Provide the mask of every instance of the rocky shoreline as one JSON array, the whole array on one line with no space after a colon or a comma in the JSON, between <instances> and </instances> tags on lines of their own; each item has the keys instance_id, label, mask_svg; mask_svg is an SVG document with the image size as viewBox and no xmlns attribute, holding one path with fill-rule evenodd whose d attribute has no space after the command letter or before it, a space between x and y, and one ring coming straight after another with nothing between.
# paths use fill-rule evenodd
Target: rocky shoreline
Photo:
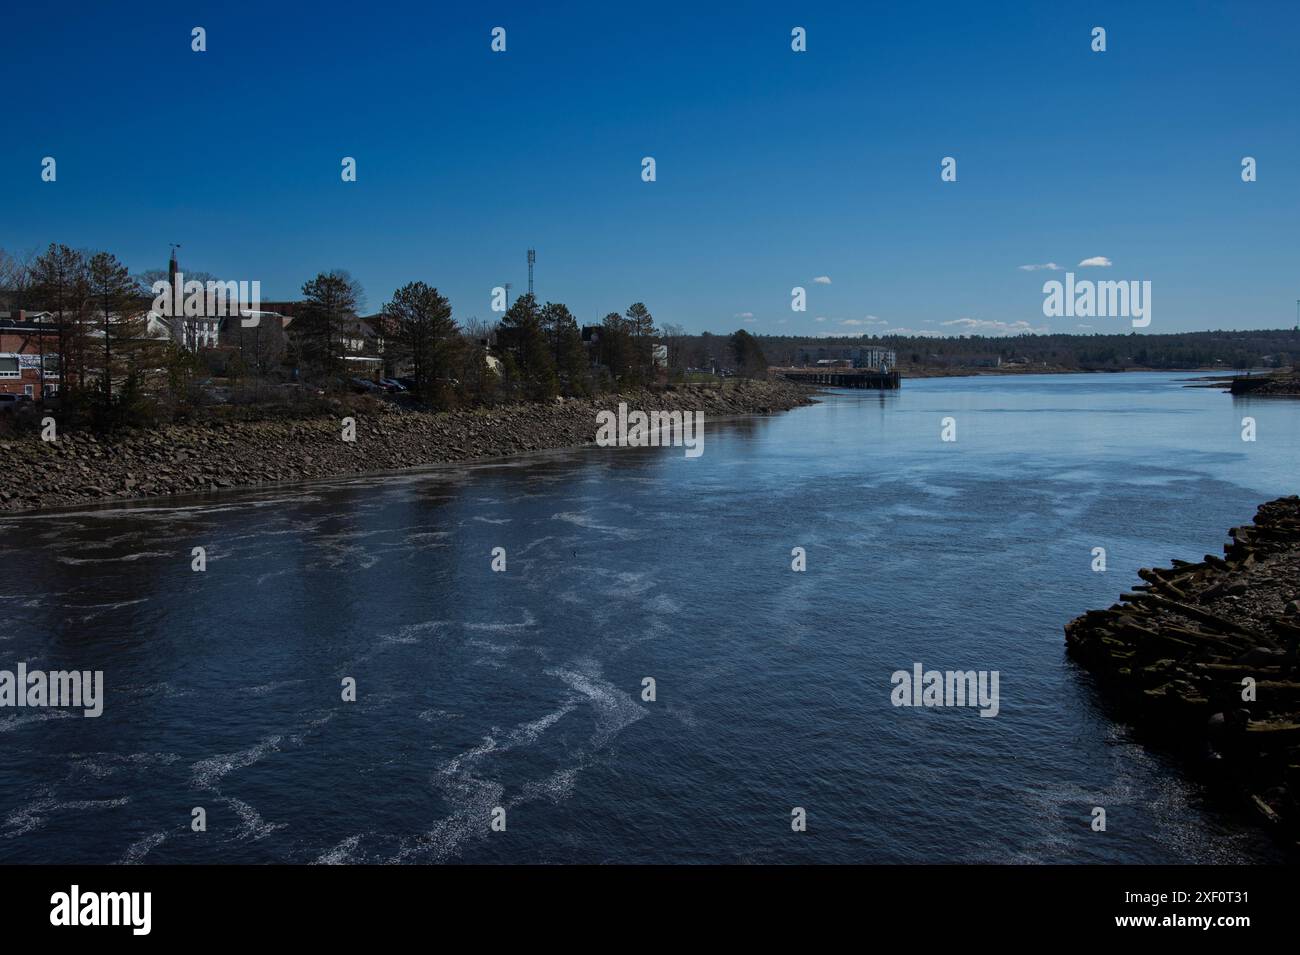
<instances>
[{"instance_id":1,"label":"rocky shoreline","mask_svg":"<svg viewBox=\"0 0 1300 955\"><path fill-rule=\"evenodd\" d=\"M1094 673L1105 692L1117 700L1134 726L1184 749L1222 783L1237 791L1276 834L1294 840L1300 828L1300 599L1300 498L1291 496L1261 505L1252 524L1231 529L1222 559L1210 554L1200 563L1174 561L1171 568L1139 570L1143 582L1108 609L1091 611L1065 625L1068 654Z\"/></svg>"},{"instance_id":2,"label":"rocky shoreline","mask_svg":"<svg viewBox=\"0 0 1300 955\"><path fill-rule=\"evenodd\" d=\"M371 402L369 411L340 410L340 416L284 421L213 421L129 433L110 439L83 432L61 434L49 443L32 434L0 440L7 475L0 493L0 511L24 511L108 501L184 494L283 482L306 481L593 444L600 410L616 411L620 403L646 411L700 411L707 422L720 418L779 412L812 403L813 388L791 382L736 380L721 385L690 385L662 390L640 390L594 398L437 413L400 410L384 402ZM355 417L356 442L342 441L341 416Z\"/></svg>"},{"instance_id":3,"label":"rocky shoreline","mask_svg":"<svg viewBox=\"0 0 1300 955\"><path fill-rule=\"evenodd\" d=\"M1237 376L1230 380L1230 393L1234 395L1249 395L1253 397L1300 397L1300 376L1292 374L1261 375Z\"/></svg>"}]
</instances>

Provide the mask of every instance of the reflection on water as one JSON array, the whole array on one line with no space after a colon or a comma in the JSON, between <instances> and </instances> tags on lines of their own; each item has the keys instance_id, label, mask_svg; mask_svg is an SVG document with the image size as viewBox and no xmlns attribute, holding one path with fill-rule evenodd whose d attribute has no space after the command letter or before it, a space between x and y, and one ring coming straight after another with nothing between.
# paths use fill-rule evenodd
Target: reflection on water
<instances>
[{"instance_id":1,"label":"reflection on water","mask_svg":"<svg viewBox=\"0 0 1300 955\"><path fill-rule=\"evenodd\" d=\"M1178 374L910 380L898 394L847 392L782 416L709 423L702 458L687 460L679 449L590 449L376 478L0 519L0 555L10 570L0 588L0 668L104 670L105 715L87 720L60 710L0 709L0 859L54 862L819 861L1193 862L1274 860L1278 852L1235 812L1211 804L1175 763L1134 743L1063 654L1062 624L1082 610L1111 603L1140 567L1218 550L1226 527L1248 521L1260 500L1295 491L1297 402L1237 402L1214 391L1182 389ZM894 709L890 673L913 666L1000 671L1001 713L989 720L968 709ZM1092 547L1107 547L1109 573L1090 572ZM1242 415L1257 417L1259 441L1240 441ZM943 416L957 418L958 442L938 440ZM808 809L808 832L790 831L792 807ZM1092 807L1107 808L1108 832L1090 831ZM806 549L807 572L790 571L792 547ZM190 571L193 547L206 548L207 571ZM506 809L506 832L488 830L493 808ZM506 548L506 572L491 572L492 548ZM190 830L196 806L207 810L207 832ZM357 702L341 701L344 678L356 680ZM642 700L643 678L656 680L656 700Z\"/></svg>"}]
</instances>

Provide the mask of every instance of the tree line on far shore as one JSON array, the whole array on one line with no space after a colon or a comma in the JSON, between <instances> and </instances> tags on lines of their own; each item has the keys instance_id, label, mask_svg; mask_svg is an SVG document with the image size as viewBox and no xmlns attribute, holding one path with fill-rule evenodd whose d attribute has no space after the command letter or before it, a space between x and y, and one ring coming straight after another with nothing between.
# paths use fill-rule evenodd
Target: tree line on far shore
<instances>
[{"instance_id":1,"label":"tree line on far shore","mask_svg":"<svg viewBox=\"0 0 1300 955\"><path fill-rule=\"evenodd\" d=\"M960 335L948 337L894 334L826 337L788 336L764 336L761 344L774 365L798 364L809 352L872 346L894 349L902 374L942 370L973 370L1019 363L1061 371L1112 371L1124 369L1171 370L1221 368L1227 371L1261 368L1291 369L1300 359L1300 331L1286 328L1263 330L1225 330L1162 333L1125 331L1093 331L1086 334L1050 334L1028 333L1011 336Z\"/></svg>"}]
</instances>

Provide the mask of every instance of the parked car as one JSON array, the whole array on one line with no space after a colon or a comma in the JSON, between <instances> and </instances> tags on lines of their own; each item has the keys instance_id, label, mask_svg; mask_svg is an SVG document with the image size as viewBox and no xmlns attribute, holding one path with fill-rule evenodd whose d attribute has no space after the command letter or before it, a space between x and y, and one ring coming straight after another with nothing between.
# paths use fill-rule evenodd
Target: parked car
<instances>
[{"instance_id":1,"label":"parked car","mask_svg":"<svg viewBox=\"0 0 1300 955\"><path fill-rule=\"evenodd\" d=\"M359 378L353 378L349 380L354 389L361 392L374 393L385 393L387 390L375 382L367 379Z\"/></svg>"},{"instance_id":2,"label":"parked car","mask_svg":"<svg viewBox=\"0 0 1300 955\"><path fill-rule=\"evenodd\" d=\"M33 399L29 396L24 394L12 394L4 393L0 395L0 413L15 413L21 410L26 410L34 407Z\"/></svg>"},{"instance_id":3,"label":"parked car","mask_svg":"<svg viewBox=\"0 0 1300 955\"><path fill-rule=\"evenodd\" d=\"M396 379L380 378L378 383L385 387L390 392L403 392L407 390L406 386Z\"/></svg>"}]
</instances>

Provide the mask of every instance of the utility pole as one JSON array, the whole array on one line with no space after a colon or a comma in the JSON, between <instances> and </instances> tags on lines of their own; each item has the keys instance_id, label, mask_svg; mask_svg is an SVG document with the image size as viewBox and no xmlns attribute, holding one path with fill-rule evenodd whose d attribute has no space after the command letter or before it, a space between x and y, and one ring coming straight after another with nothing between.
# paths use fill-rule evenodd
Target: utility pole
<instances>
[{"instance_id":1,"label":"utility pole","mask_svg":"<svg viewBox=\"0 0 1300 955\"><path fill-rule=\"evenodd\" d=\"M527 252L528 274L528 293L531 297L534 293L534 269L536 254L535 250L530 248Z\"/></svg>"},{"instance_id":2,"label":"utility pole","mask_svg":"<svg viewBox=\"0 0 1300 955\"><path fill-rule=\"evenodd\" d=\"M511 283L508 282L503 285L506 295L506 307L508 311L510 303L509 294L512 287Z\"/></svg>"}]
</instances>

